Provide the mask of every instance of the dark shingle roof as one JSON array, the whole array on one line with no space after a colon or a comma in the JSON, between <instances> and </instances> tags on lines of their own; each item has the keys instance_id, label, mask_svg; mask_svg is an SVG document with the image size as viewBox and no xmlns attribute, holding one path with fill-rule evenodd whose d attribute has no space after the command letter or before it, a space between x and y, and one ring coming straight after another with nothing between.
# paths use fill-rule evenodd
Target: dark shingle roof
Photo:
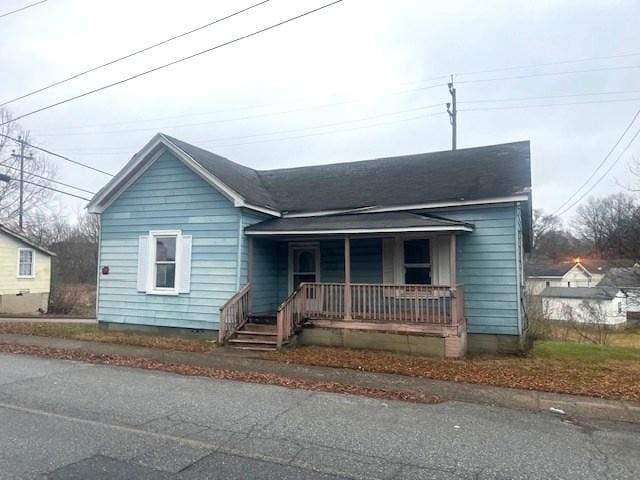
<instances>
[{"instance_id":1,"label":"dark shingle roof","mask_svg":"<svg viewBox=\"0 0 640 480\"><path fill-rule=\"evenodd\" d=\"M525 265L525 269L527 276L542 277L562 277L576 264L572 263L546 264L533 264L529 263Z\"/></svg>"},{"instance_id":2,"label":"dark shingle roof","mask_svg":"<svg viewBox=\"0 0 640 480\"><path fill-rule=\"evenodd\" d=\"M620 289L612 287L546 287L541 294L544 297L566 298L583 299L610 300L614 298Z\"/></svg>"},{"instance_id":3,"label":"dark shingle roof","mask_svg":"<svg viewBox=\"0 0 640 480\"><path fill-rule=\"evenodd\" d=\"M351 162L294 168L259 171L254 170L172 137L163 135L199 164L251 203L292 213L377 206L398 206L439 202L483 199L516 195L528 192L531 186L529 141L525 141L489 146Z\"/></svg>"},{"instance_id":4,"label":"dark shingle roof","mask_svg":"<svg viewBox=\"0 0 640 480\"><path fill-rule=\"evenodd\" d=\"M275 201L263 186L257 171L231 161L223 157L170 136L163 135L200 165L219 179L230 188L237 192L249 202L256 205L272 208L278 208Z\"/></svg>"},{"instance_id":5,"label":"dark shingle roof","mask_svg":"<svg viewBox=\"0 0 640 480\"><path fill-rule=\"evenodd\" d=\"M528 192L531 185L529 141L498 145L362 161L257 172L266 188L271 194L281 210L290 212L344 209L372 206L393 206L502 197Z\"/></svg>"},{"instance_id":6,"label":"dark shingle roof","mask_svg":"<svg viewBox=\"0 0 640 480\"><path fill-rule=\"evenodd\" d=\"M640 267L629 267L627 268L612 268L607 272L602 280L598 284L598 286L602 286L622 288L627 287L640 287Z\"/></svg>"},{"instance_id":7,"label":"dark shingle roof","mask_svg":"<svg viewBox=\"0 0 640 480\"><path fill-rule=\"evenodd\" d=\"M454 230L463 228L471 230L472 225L457 221L403 212L385 212L383 213L334 215L318 217L297 217L277 218L259 223L246 228L245 232L249 234L259 234L263 232L296 232L358 230L362 229L373 230L387 230L412 228L429 230L446 229Z\"/></svg>"}]
</instances>

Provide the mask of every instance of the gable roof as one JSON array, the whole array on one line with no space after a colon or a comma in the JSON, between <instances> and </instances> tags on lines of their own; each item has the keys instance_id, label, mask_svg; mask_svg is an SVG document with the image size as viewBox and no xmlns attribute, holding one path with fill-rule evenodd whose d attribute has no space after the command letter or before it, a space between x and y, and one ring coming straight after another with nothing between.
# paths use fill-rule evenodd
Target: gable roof
<instances>
[{"instance_id":1,"label":"gable roof","mask_svg":"<svg viewBox=\"0 0 640 480\"><path fill-rule=\"evenodd\" d=\"M250 235L285 235L366 233L403 232L473 231L473 226L467 223L406 212L379 212L381 213L357 214L349 214L315 217L289 217L272 219L255 224L246 228L244 232Z\"/></svg>"},{"instance_id":2,"label":"gable roof","mask_svg":"<svg viewBox=\"0 0 640 480\"><path fill-rule=\"evenodd\" d=\"M614 298L620 290L614 287L547 287L540 293L544 297L566 298L581 299L610 300Z\"/></svg>"},{"instance_id":3,"label":"gable roof","mask_svg":"<svg viewBox=\"0 0 640 480\"><path fill-rule=\"evenodd\" d=\"M608 271L603 278L598 284L598 286L616 287L619 288L640 287L640 267L634 266L635 267L619 268L612 268Z\"/></svg>"},{"instance_id":4,"label":"gable roof","mask_svg":"<svg viewBox=\"0 0 640 480\"><path fill-rule=\"evenodd\" d=\"M1 224L0 225L0 233L3 233L26 245L35 249L49 256L56 256L56 254L39 245L25 236Z\"/></svg>"},{"instance_id":5,"label":"gable roof","mask_svg":"<svg viewBox=\"0 0 640 480\"><path fill-rule=\"evenodd\" d=\"M528 201L531 186L529 141L525 141L489 146L334 164L284 169L257 171L167 135L157 134L110 182L93 197L87 208L97 213L123 190L150 158L162 148L170 149L181 160L228 196L238 206L267 210L274 215L368 208L377 209L425 208L463 204L495 203L515 200Z\"/></svg>"}]
</instances>

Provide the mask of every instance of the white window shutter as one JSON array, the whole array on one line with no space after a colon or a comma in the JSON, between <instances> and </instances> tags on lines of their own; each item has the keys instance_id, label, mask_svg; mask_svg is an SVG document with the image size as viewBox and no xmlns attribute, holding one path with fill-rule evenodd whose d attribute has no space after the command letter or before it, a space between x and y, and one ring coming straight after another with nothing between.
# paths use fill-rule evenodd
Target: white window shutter
<instances>
[{"instance_id":1,"label":"white window shutter","mask_svg":"<svg viewBox=\"0 0 640 480\"><path fill-rule=\"evenodd\" d=\"M147 285L149 266L149 236L139 236L138 255L137 278L137 291L146 292L147 290Z\"/></svg>"},{"instance_id":2,"label":"white window shutter","mask_svg":"<svg viewBox=\"0 0 640 480\"><path fill-rule=\"evenodd\" d=\"M178 283L178 293L190 293L191 266L192 236L186 235L181 237L180 247L181 246L180 263Z\"/></svg>"},{"instance_id":3,"label":"white window shutter","mask_svg":"<svg viewBox=\"0 0 640 480\"><path fill-rule=\"evenodd\" d=\"M393 284L395 281L395 274L394 270L395 262L395 238L383 238L383 284Z\"/></svg>"}]
</instances>

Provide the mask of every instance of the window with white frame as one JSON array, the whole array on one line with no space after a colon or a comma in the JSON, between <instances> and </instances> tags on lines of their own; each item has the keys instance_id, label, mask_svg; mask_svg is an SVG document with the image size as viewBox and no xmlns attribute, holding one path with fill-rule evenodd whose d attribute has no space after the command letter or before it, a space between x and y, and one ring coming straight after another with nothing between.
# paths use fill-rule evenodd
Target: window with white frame
<instances>
[{"instance_id":1,"label":"window with white frame","mask_svg":"<svg viewBox=\"0 0 640 480\"><path fill-rule=\"evenodd\" d=\"M35 276L35 254L34 250L30 249L22 249L18 249L18 255L17 276L20 278L31 278Z\"/></svg>"},{"instance_id":2,"label":"window with white frame","mask_svg":"<svg viewBox=\"0 0 640 480\"><path fill-rule=\"evenodd\" d=\"M153 236L154 258L153 289L175 289L176 285L176 263L177 235L169 236Z\"/></svg>"},{"instance_id":3,"label":"window with white frame","mask_svg":"<svg viewBox=\"0 0 640 480\"><path fill-rule=\"evenodd\" d=\"M147 294L174 295L181 293L189 293L190 289L192 236L185 235L179 230L159 230L157 231L150 231L148 236L139 236L138 261L138 290Z\"/></svg>"},{"instance_id":4,"label":"window with white frame","mask_svg":"<svg viewBox=\"0 0 640 480\"><path fill-rule=\"evenodd\" d=\"M404 241L404 268L405 276L404 283L409 285L414 284L431 284L431 270L430 243L429 239L413 239Z\"/></svg>"}]
</instances>

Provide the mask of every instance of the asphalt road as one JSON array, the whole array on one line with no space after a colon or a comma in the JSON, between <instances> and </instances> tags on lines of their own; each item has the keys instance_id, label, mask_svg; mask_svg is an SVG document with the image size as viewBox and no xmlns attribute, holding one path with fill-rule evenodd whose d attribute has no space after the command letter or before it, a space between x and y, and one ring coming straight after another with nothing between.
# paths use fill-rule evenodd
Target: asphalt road
<instances>
[{"instance_id":1,"label":"asphalt road","mask_svg":"<svg viewBox=\"0 0 640 480\"><path fill-rule=\"evenodd\" d=\"M640 479L640 426L628 424L587 424L567 422L551 415L453 402L431 405L403 403L237 382L187 377L163 373L12 355L0 354L0 479L253 479L320 479L343 478L384 479Z\"/></svg>"}]
</instances>

